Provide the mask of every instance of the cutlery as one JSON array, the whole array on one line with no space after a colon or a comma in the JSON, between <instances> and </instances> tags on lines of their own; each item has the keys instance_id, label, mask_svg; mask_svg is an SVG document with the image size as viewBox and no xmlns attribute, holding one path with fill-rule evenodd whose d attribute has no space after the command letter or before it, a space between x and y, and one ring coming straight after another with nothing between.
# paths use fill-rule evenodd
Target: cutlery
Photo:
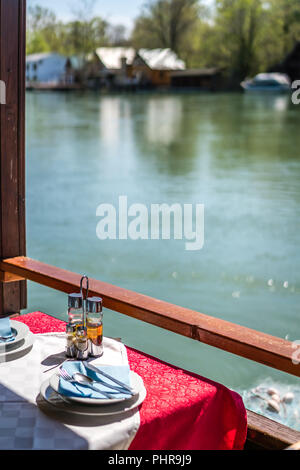
<instances>
[{"instance_id":1,"label":"cutlery","mask_svg":"<svg viewBox=\"0 0 300 470\"><path fill-rule=\"evenodd\" d=\"M88 385L90 386L97 383L102 384L108 387L118 391L121 393L123 392L123 394L125 390L120 387L118 387L112 386L103 381L100 380L98 381L93 380L93 379L86 375L81 373L76 373L73 375L73 379L76 380L84 385ZM108 392L100 392L103 393L110 393Z\"/></svg>"},{"instance_id":2,"label":"cutlery","mask_svg":"<svg viewBox=\"0 0 300 470\"><path fill-rule=\"evenodd\" d=\"M59 375L65 380L71 383L74 383L74 385L78 384L87 386L87 385L92 389L105 396L106 398L111 399L112 397L106 392L100 390L96 387L91 384L93 383L92 379L88 378L79 373L76 373L71 376L63 369L59 369Z\"/></svg>"},{"instance_id":3,"label":"cutlery","mask_svg":"<svg viewBox=\"0 0 300 470\"><path fill-rule=\"evenodd\" d=\"M124 393L126 392L132 396L135 394L133 392L128 390L123 387L109 384L103 380L99 379L98 380L94 380L88 376L83 374L80 374L83 379L84 377L87 381L88 382L93 383L97 383L105 385L107 387L117 391L120 393Z\"/></svg>"},{"instance_id":4,"label":"cutlery","mask_svg":"<svg viewBox=\"0 0 300 470\"><path fill-rule=\"evenodd\" d=\"M99 374L100 374L114 382L132 394L134 394L134 391L129 387L125 384L99 369L93 365L88 363L89 362L84 361L83 364L84 362L85 367Z\"/></svg>"}]
</instances>

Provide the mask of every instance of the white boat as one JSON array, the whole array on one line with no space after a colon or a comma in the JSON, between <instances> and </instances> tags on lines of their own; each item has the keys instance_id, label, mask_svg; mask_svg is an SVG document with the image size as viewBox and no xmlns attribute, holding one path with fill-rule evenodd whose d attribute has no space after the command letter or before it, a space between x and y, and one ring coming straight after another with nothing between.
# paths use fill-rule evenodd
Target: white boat
<instances>
[{"instance_id":1,"label":"white boat","mask_svg":"<svg viewBox=\"0 0 300 470\"><path fill-rule=\"evenodd\" d=\"M241 83L243 89L248 92L273 92L278 93L289 92L291 89L291 82L288 76L284 74L278 73L261 73L257 75L252 79L246 80Z\"/></svg>"}]
</instances>

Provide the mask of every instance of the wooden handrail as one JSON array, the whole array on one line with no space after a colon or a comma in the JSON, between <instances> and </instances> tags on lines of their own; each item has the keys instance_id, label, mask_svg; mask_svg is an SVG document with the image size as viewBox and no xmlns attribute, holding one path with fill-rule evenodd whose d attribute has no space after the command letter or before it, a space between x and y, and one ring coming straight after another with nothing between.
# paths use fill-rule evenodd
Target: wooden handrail
<instances>
[{"instance_id":1,"label":"wooden handrail","mask_svg":"<svg viewBox=\"0 0 300 470\"><path fill-rule=\"evenodd\" d=\"M291 342L219 319L208 316L186 308L181 307L118 287L90 278L89 289L90 294L102 296L104 307L171 331L234 354L254 361L299 377L300 373L300 365L293 364L292 357L294 350ZM66 293L78 291L80 284L81 275L45 264L25 257L19 257L4 260L0 262L0 270L13 274Z\"/></svg>"},{"instance_id":2,"label":"wooden handrail","mask_svg":"<svg viewBox=\"0 0 300 470\"><path fill-rule=\"evenodd\" d=\"M298 443L299 445L300 436L300 432L290 428L278 422L249 410L247 410L247 422L248 428L246 450L263 450L261 449L270 450L294 450Z\"/></svg>"}]
</instances>

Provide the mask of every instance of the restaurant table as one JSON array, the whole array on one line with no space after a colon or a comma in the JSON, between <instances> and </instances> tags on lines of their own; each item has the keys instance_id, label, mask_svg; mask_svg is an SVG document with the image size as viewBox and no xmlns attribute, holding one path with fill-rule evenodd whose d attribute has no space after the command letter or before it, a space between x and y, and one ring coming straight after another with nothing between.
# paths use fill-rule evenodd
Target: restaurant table
<instances>
[{"instance_id":1,"label":"restaurant table","mask_svg":"<svg viewBox=\"0 0 300 470\"><path fill-rule=\"evenodd\" d=\"M126 346L128 361L131 370L138 374L143 379L147 394L146 398L139 408L139 418L138 425L134 432L134 437L128 441L130 450L242 450L246 441L247 427L246 411L241 398L238 394L222 385L164 362L156 358ZM63 332L65 328L65 322L40 312L35 312L15 318L15 320L25 323L34 334ZM5 435L6 419L9 413L5 414L8 405L4 401L3 406L4 414L0 415L0 438ZM0 385L1 381L1 363L0 365Z\"/></svg>"}]
</instances>

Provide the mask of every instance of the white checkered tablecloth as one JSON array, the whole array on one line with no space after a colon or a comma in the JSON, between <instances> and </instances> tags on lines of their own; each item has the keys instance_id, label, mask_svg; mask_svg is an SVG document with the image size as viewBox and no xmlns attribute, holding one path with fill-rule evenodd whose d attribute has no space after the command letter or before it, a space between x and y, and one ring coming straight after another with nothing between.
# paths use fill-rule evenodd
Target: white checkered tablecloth
<instances>
[{"instance_id":1,"label":"white checkered tablecloth","mask_svg":"<svg viewBox=\"0 0 300 470\"><path fill-rule=\"evenodd\" d=\"M54 369L48 370L65 359L64 350L65 343L64 334L42 334L36 335L32 350L22 358L9 362L0 364L0 450L43 450L64 449L119 450L128 449L138 430L140 423L139 410L133 410L117 416L99 417L86 417L69 414L55 413L52 407L43 400L39 394L42 383L54 373ZM104 355L94 363L111 364L128 364L125 345L104 337Z\"/></svg>"}]
</instances>

